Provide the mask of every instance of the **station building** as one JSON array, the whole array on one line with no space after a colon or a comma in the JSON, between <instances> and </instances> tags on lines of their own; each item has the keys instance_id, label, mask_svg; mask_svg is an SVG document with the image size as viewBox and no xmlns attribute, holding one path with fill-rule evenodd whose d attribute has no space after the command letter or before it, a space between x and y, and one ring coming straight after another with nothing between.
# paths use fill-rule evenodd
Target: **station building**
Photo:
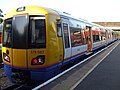
<instances>
[{"instance_id":1,"label":"station building","mask_svg":"<svg viewBox=\"0 0 120 90\"><path fill-rule=\"evenodd\" d=\"M104 26L110 29L112 29L116 31L120 31L120 22L92 22L103 26Z\"/></svg>"}]
</instances>

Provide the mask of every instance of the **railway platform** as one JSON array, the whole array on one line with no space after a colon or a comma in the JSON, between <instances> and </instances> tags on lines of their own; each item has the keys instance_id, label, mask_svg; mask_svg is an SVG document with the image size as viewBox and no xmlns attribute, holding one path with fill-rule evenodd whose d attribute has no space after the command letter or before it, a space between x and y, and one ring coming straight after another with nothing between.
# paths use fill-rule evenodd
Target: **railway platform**
<instances>
[{"instance_id":1,"label":"railway platform","mask_svg":"<svg viewBox=\"0 0 120 90\"><path fill-rule=\"evenodd\" d=\"M73 89L76 90L120 90L120 44L118 44L118 46L103 60L89 75L80 83Z\"/></svg>"},{"instance_id":2,"label":"railway platform","mask_svg":"<svg viewBox=\"0 0 120 90\"><path fill-rule=\"evenodd\" d=\"M37 90L120 90L120 57L120 41L117 41L116 43L112 45L108 48L104 50L95 56L94 56L87 61L78 66L70 71L63 75L59 78L55 80L43 87ZM33 90L35 90L34 88Z\"/></svg>"}]
</instances>

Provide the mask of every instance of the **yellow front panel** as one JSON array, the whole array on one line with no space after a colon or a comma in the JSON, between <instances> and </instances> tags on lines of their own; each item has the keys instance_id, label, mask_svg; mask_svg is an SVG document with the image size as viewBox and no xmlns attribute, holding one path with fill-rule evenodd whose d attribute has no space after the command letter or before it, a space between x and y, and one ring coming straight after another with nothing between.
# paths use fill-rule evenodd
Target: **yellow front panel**
<instances>
[{"instance_id":1,"label":"yellow front panel","mask_svg":"<svg viewBox=\"0 0 120 90\"><path fill-rule=\"evenodd\" d=\"M12 66L12 61L13 63L12 59L13 61L12 56L12 49L10 48L2 47L2 58L3 62L11 66ZM10 62L5 61L3 57L3 53L5 53L10 57ZM7 50L9 51L9 54L6 53Z\"/></svg>"},{"instance_id":2,"label":"yellow front panel","mask_svg":"<svg viewBox=\"0 0 120 90\"><path fill-rule=\"evenodd\" d=\"M24 68L27 68L27 56L26 58L27 54L26 56L26 50L22 49L13 49L13 66Z\"/></svg>"}]
</instances>

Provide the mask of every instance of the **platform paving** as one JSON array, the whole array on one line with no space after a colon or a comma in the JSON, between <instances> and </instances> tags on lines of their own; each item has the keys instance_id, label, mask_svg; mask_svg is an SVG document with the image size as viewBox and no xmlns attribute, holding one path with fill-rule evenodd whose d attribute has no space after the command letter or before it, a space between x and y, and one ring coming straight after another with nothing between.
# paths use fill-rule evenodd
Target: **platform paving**
<instances>
[{"instance_id":1,"label":"platform paving","mask_svg":"<svg viewBox=\"0 0 120 90\"><path fill-rule=\"evenodd\" d=\"M73 89L75 90L120 90L120 44L104 59L88 76L75 88Z\"/></svg>"}]
</instances>

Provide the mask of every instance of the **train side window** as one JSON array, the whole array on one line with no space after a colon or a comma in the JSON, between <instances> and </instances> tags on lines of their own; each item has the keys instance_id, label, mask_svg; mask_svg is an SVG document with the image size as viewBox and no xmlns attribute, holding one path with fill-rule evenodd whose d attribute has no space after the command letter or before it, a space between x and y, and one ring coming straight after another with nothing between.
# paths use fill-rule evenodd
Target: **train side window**
<instances>
[{"instance_id":1,"label":"train side window","mask_svg":"<svg viewBox=\"0 0 120 90\"><path fill-rule=\"evenodd\" d=\"M71 44L73 48L74 47L82 45L83 43L81 36L81 29L79 28L70 27L71 40Z\"/></svg>"},{"instance_id":2,"label":"train side window","mask_svg":"<svg viewBox=\"0 0 120 90\"><path fill-rule=\"evenodd\" d=\"M58 37L61 37L62 35L62 30L61 23L59 21L57 24L57 33Z\"/></svg>"},{"instance_id":3,"label":"train side window","mask_svg":"<svg viewBox=\"0 0 120 90\"><path fill-rule=\"evenodd\" d=\"M93 42L97 42L100 41L99 35L93 35Z\"/></svg>"}]
</instances>

